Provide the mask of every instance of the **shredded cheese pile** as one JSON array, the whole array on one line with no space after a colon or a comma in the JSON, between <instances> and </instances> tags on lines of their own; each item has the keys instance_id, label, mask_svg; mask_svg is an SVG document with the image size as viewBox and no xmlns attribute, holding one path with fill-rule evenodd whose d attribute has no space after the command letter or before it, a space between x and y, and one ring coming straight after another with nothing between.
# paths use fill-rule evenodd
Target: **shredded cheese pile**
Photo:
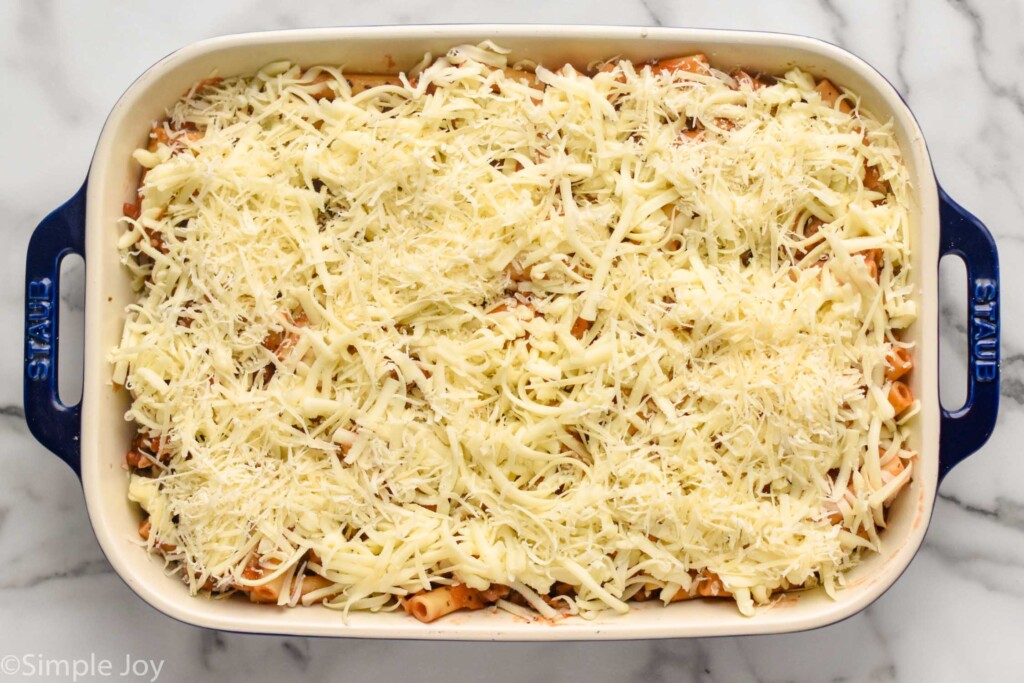
<instances>
[{"instance_id":1,"label":"shredded cheese pile","mask_svg":"<svg viewBox=\"0 0 1024 683\"><path fill-rule=\"evenodd\" d=\"M879 468L879 449L899 449L907 437L886 397L885 358L916 314L909 277L908 178L890 125L822 103L809 74L796 70L757 90L722 73L659 72L623 61L593 76L536 66L537 85L509 76L501 49L462 45L398 82L353 94L340 69L273 63L256 74L193 90L171 110L158 144L134 154L144 168L139 219L125 218L119 246L139 290L112 358L114 382L132 393L127 419L161 440L165 458L149 475L132 474L129 495L149 513L153 532L194 592L240 585L245 564L258 555L289 573L314 550L316 571L335 584L313 596L338 609L394 609L397 597L442 584L511 585L545 596L557 581L576 587L559 609L584 616L629 609L625 601L644 587L661 587L663 600L690 588L699 569L716 573L746 615L781 588L822 584L832 592L865 548L876 548L890 483ZM867 164L889 184L885 194L864 187ZM869 273L863 253L883 250L878 282ZM823 223L817 235L802 234L812 217ZM838 508L845 525L827 519Z\"/></svg>"}]
</instances>

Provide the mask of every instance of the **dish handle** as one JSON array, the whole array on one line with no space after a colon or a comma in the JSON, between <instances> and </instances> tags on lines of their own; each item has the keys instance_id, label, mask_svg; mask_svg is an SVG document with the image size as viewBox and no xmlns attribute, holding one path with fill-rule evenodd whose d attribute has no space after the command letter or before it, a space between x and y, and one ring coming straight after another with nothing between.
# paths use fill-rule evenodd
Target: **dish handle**
<instances>
[{"instance_id":1,"label":"dish handle","mask_svg":"<svg viewBox=\"0 0 1024 683\"><path fill-rule=\"evenodd\" d=\"M25 418L31 432L39 442L58 456L80 475L81 403L69 406L61 401L58 394L59 304L61 262L68 255L77 254L85 258L84 241L85 231L86 183L75 195L43 219L32 235L27 253L25 302L24 389Z\"/></svg>"},{"instance_id":2,"label":"dish handle","mask_svg":"<svg viewBox=\"0 0 1024 683\"><path fill-rule=\"evenodd\" d=\"M940 259L947 255L959 257L966 265L968 286L968 328L969 362L967 399L963 406L955 410L941 409L939 472L940 479L965 458L982 447L993 431L998 413L1000 376L1000 318L998 256L995 243L990 233L980 221L953 200L940 187Z\"/></svg>"}]
</instances>

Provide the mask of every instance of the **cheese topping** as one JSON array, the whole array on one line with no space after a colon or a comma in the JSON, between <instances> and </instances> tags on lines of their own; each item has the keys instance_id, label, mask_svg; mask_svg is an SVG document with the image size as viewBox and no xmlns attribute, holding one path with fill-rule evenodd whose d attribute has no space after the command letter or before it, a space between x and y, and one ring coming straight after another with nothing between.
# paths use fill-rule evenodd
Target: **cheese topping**
<instances>
[{"instance_id":1,"label":"cheese topping","mask_svg":"<svg viewBox=\"0 0 1024 683\"><path fill-rule=\"evenodd\" d=\"M909 268L909 183L891 125L823 103L811 77L798 69L757 90L720 72L658 71L623 61L593 76L536 66L536 81L515 78L499 48L488 44L456 48L415 75L365 90L346 80L339 68L271 64L253 77L233 78L190 91L135 158L145 169L139 218L126 217L119 247L140 291L112 356L113 381L132 392L127 419L163 441L153 480L133 473L131 491L193 591L236 587L253 555L300 572L308 566L335 584L320 596L337 609L393 609L397 597L443 583L518 585L545 596L558 581L576 588L554 604L584 616L628 608L625 601L644 587L687 590L699 569L715 573L747 615L779 589L821 583L831 592L865 548L876 548L890 481L879 463L904 445L906 431L887 399L886 357L915 316ZM865 180L866 172L877 173L886 189Z\"/></svg>"}]
</instances>

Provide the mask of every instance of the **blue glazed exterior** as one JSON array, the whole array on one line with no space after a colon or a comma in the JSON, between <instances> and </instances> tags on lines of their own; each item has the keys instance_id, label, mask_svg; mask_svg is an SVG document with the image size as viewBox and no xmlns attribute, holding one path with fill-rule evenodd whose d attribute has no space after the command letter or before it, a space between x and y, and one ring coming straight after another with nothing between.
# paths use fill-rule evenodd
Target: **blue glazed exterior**
<instances>
[{"instance_id":1,"label":"blue glazed exterior","mask_svg":"<svg viewBox=\"0 0 1024 683\"><path fill-rule=\"evenodd\" d=\"M71 254L85 255L85 210L86 184L74 196L46 217L35 230L29 243L26 268L24 371L24 405L26 421L31 432L37 440L61 458L80 476L81 403L69 407L59 400L57 385L58 374L60 265L63 258Z\"/></svg>"},{"instance_id":2,"label":"blue glazed exterior","mask_svg":"<svg viewBox=\"0 0 1024 683\"><path fill-rule=\"evenodd\" d=\"M940 427L940 479L966 457L976 451L987 441L995 426L999 401L1000 344L999 269L996 245L990 233L980 221L949 197L940 187L940 256L953 255L963 259L967 270L969 368L967 400L961 408L951 411L943 408Z\"/></svg>"}]
</instances>

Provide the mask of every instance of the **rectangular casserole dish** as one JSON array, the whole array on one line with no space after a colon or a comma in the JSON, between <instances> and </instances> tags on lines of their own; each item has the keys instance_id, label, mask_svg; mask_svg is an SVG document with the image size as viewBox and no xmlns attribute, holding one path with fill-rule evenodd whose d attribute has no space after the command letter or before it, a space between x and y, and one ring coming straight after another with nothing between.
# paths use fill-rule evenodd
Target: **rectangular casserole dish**
<instances>
[{"instance_id":1,"label":"rectangular casserole dish","mask_svg":"<svg viewBox=\"0 0 1024 683\"><path fill-rule=\"evenodd\" d=\"M80 474L92 525L104 552L117 573L142 598L168 616L199 626L235 631L297 635L478 640L625 639L779 633L824 626L855 614L880 596L902 574L923 540L941 477L986 441L996 420L999 376L998 269L996 248L987 230L939 189L919 126L895 89L869 65L840 48L810 38L766 33L662 28L468 25L321 29L228 36L196 43L170 55L145 72L116 103L102 131L85 185L38 226L29 245L26 281L25 417L34 435ZM731 602L695 601L670 605L637 605L624 617L607 612L591 622L571 617L555 624L535 623L491 610L453 615L434 624L420 624L402 613L352 613L346 621L335 611L313 608L282 609L235 600L192 599L183 584L164 575L163 564L136 545L139 512L126 498L127 476L121 465L133 428L124 418L128 396L111 390L108 353L120 338L124 307L133 300L129 275L119 263L116 243L122 203L134 200L139 171L130 153L145 140L152 123L195 82L216 71L222 76L252 73L268 62L284 59L301 64L340 64L355 72L383 72L410 68L426 53L443 54L450 46L489 39L512 50L511 60L528 58L552 67L568 62L579 66L615 55L639 61L702 51L723 71L739 67L776 74L796 66L853 90L880 121L892 118L915 191L912 221L913 270L920 316L907 336L917 343L912 389L923 405L910 446L921 453L912 484L892 508L882 554L869 554L848 577L849 586L832 601L820 589L786 595L773 608L752 618L742 616ZM960 410L947 411L940 406L938 386L938 260L948 253L964 259L968 274L970 359L968 400ZM56 396L59 274L60 260L72 252L87 260L84 388L81 404L66 407Z\"/></svg>"}]
</instances>

